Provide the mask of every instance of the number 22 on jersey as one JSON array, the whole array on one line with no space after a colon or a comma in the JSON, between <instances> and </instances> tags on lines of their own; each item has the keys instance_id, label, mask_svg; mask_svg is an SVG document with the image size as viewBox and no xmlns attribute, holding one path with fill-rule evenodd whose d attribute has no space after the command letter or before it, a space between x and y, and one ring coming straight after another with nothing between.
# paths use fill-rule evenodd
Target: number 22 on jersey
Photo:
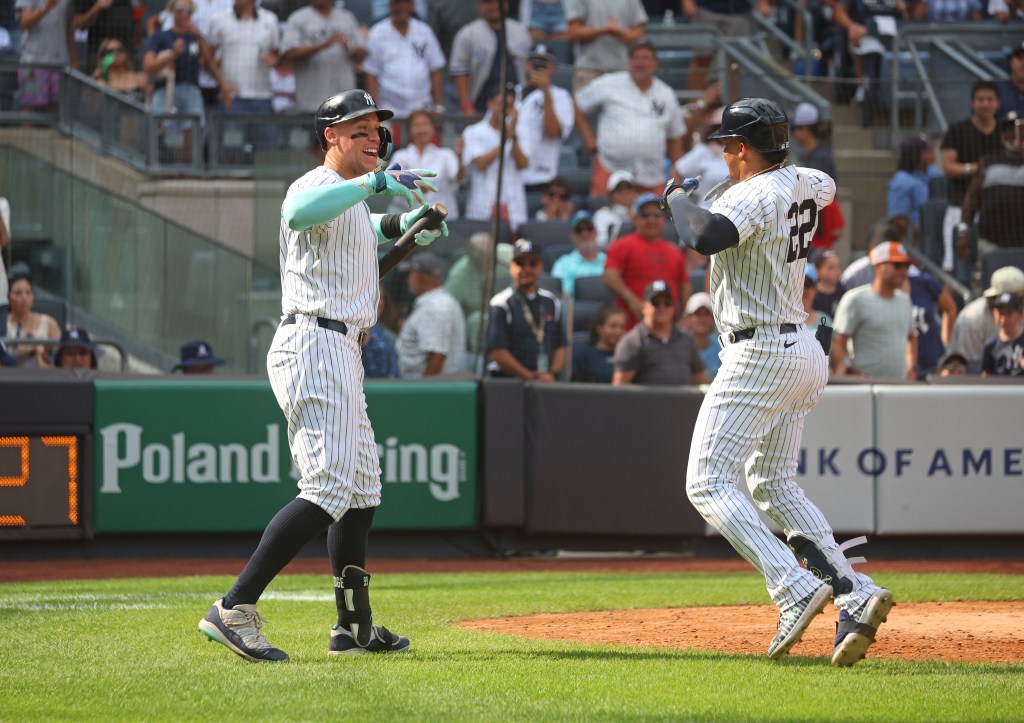
<instances>
[{"instance_id":1,"label":"number 22 on jersey","mask_svg":"<svg viewBox=\"0 0 1024 723\"><path fill-rule=\"evenodd\" d=\"M787 252L786 263L791 263L799 259L805 259L808 255L810 245L817 223L817 215L818 211L816 202L812 199L807 199L798 204L794 202L790 207L787 213L787 219L789 223L789 234L790 242Z\"/></svg>"}]
</instances>

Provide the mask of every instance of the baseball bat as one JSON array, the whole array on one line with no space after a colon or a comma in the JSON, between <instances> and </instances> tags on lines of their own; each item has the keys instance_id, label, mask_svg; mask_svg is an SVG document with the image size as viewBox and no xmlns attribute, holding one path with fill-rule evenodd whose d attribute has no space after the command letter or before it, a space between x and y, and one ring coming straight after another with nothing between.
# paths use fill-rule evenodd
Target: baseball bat
<instances>
[{"instance_id":1,"label":"baseball bat","mask_svg":"<svg viewBox=\"0 0 1024 723\"><path fill-rule=\"evenodd\" d=\"M447 211L443 204L436 203L431 205L427 212L412 225L394 244L379 261L379 279L383 279L386 275L392 271L418 247L414 241L416 234L423 230L436 230L446 218Z\"/></svg>"}]
</instances>

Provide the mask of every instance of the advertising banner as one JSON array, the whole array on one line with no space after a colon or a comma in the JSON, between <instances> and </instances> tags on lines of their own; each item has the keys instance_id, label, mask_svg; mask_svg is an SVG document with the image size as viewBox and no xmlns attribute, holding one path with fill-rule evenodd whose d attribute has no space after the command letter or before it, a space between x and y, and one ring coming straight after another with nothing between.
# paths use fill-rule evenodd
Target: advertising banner
<instances>
[{"instance_id":1,"label":"advertising banner","mask_svg":"<svg viewBox=\"0 0 1024 723\"><path fill-rule=\"evenodd\" d=\"M95 528L97 533L158 532L233 532L262 530L277 510L297 494L296 477L287 443L285 420L266 380L203 380L115 381L96 381L95 420ZM382 470L383 500L374 522L375 529L466 529L476 526L477 415L475 383L366 383L367 408L374 427Z\"/></svg>"}]
</instances>

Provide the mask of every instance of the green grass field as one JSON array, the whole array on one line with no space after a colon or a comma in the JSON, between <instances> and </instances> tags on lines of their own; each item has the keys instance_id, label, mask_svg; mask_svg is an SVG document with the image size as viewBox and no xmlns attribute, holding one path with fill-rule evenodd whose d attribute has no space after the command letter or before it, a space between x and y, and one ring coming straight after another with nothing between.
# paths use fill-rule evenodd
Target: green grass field
<instances>
[{"instance_id":1,"label":"green grass field","mask_svg":"<svg viewBox=\"0 0 1024 723\"><path fill-rule=\"evenodd\" d=\"M379 575L374 578L372 597L379 622L412 638L413 650L400 656L326 656L325 651L335 606L328 576L279 576L261 603L269 639L292 656L290 664L249 664L206 639L195 627L207 608L234 580L228 576L0 584L0 720L540 720L801 720L928 721L1024 719L1024 666L866 660L849 669L831 669L826 659L795 657L774 662L762 657L530 640L451 627L458 620L539 612L675 606L767 603L760 577L751 574L469 573L428 575ZM1024 600L1024 575L878 574L877 581L895 591L899 601Z\"/></svg>"}]
</instances>

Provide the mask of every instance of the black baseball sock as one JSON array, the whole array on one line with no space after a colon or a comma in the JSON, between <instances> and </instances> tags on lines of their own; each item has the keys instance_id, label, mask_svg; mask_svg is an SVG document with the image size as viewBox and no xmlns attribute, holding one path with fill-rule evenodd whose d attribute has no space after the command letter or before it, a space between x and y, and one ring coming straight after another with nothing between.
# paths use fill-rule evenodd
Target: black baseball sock
<instances>
[{"instance_id":1,"label":"black baseball sock","mask_svg":"<svg viewBox=\"0 0 1024 723\"><path fill-rule=\"evenodd\" d=\"M224 608L231 608L238 604L248 604L255 603L272 580L298 553L304 545L321 533L333 521L333 517L319 506L304 499L296 498L290 502L275 515L264 532L257 548L231 590L223 599Z\"/></svg>"},{"instance_id":2,"label":"black baseball sock","mask_svg":"<svg viewBox=\"0 0 1024 723\"><path fill-rule=\"evenodd\" d=\"M362 509L348 509L341 519L328 527L327 545L335 580L336 604L340 620L341 613L345 608L344 591L339 585L343 569L350 564L365 569L368 540L368 535L377 507Z\"/></svg>"}]
</instances>

